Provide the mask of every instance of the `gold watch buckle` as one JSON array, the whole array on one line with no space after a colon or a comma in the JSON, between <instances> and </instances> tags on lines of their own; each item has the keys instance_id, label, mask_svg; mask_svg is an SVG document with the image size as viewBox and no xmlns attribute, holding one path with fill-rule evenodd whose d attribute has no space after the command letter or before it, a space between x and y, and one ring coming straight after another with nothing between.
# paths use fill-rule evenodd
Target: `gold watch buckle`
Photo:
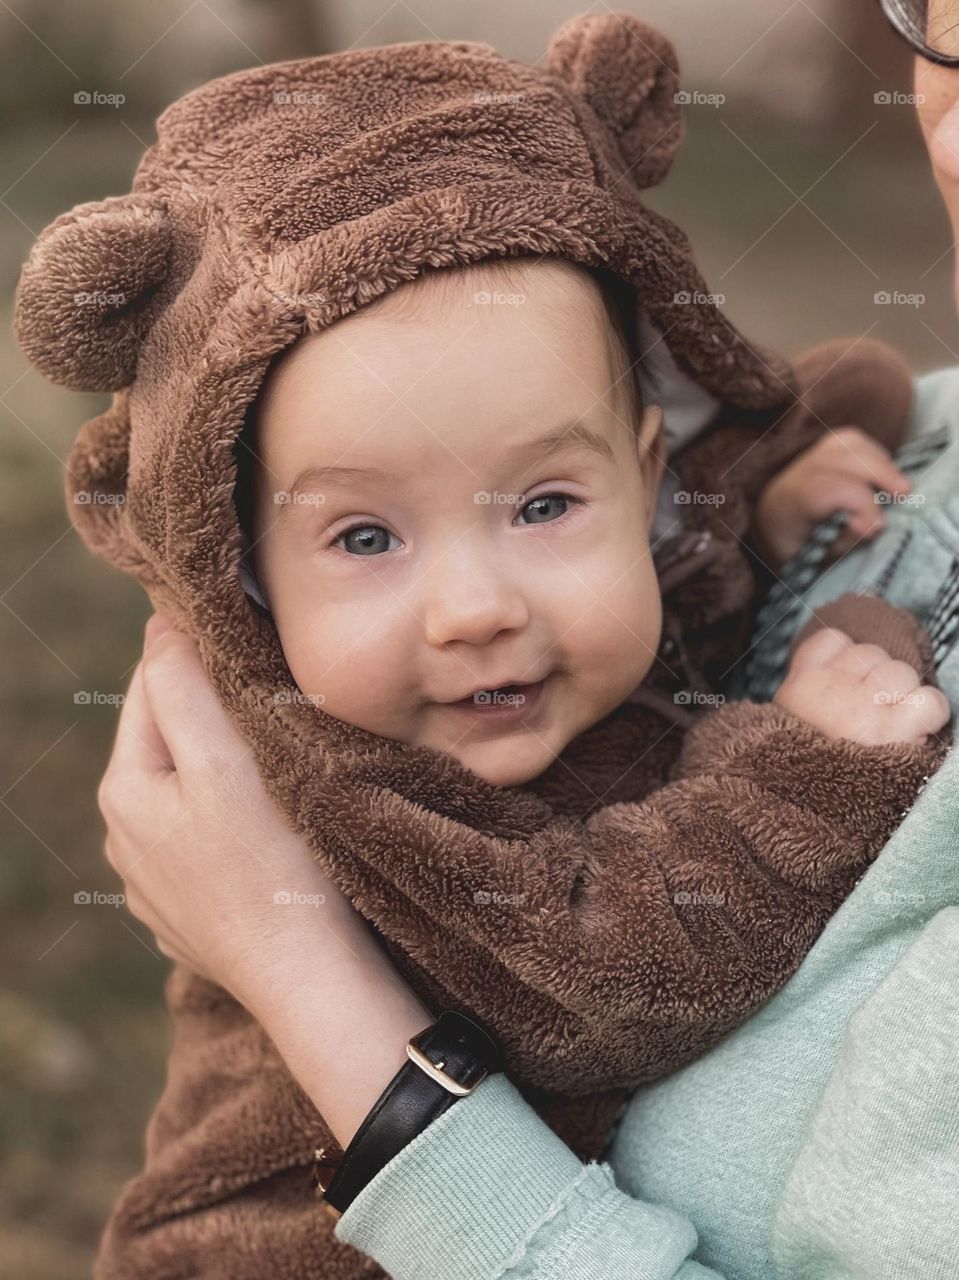
<instances>
[{"instance_id":1,"label":"gold watch buckle","mask_svg":"<svg viewBox=\"0 0 959 1280\"><path fill-rule=\"evenodd\" d=\"M471 1084L463 1085L442 1069L445 1063L442 1059L439 1063L432 1062L418 1044L423 1035L432 1028L427 1029L411 1037L406 1046L407 1057L426 1074L448 1092L457 1097L467 1097L486 1077L488 1073L485 1068Z\"/></svg>"}]
</instances>

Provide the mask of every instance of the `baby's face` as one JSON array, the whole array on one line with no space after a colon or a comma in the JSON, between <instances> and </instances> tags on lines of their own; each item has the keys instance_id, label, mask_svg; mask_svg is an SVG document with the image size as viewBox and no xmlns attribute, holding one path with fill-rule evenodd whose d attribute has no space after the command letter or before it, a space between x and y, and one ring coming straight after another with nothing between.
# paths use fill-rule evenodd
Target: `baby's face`
<instances>
[{"instance_id":1,"label":"baby's face","mask_svg":"<svg viewBox=\"0 0 959 1280\"><path fill-rule=\"evenodd\" d=\"M627 422L623 394L613 390L604 309L598 287L586 274L553 259L520 266L525 302L474 300L503 291L478 266L449 274L441 290L415 283L295 344L276 365L263 389L257 424L256 568L296 685L329 714L382 736L443 751L493 785L521 785L542 773L573 738L609 713L641 682L655 658L662 614L648 536L659 476L656 410L646 411L640 443ZM425 287L410 316L399 294ZM508 684L539 687L483 695Z\"/></svg>"}]
</instances>

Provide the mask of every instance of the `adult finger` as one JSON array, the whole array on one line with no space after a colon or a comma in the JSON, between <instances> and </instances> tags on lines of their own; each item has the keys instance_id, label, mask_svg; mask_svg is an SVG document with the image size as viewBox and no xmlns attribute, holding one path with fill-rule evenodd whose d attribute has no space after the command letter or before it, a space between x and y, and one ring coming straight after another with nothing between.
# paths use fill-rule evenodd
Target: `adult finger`
<instances>
[{"instance_id":1,"label":"adult finger","mask_svg":"<svg viewBox=\"0 0 959 1280\"><path fill-rule=\"evenodd\" d=\"M905 493L911 491L911 480L899 468L886 448L857 428L834 430L836 466L844 474L864 479L877 489L898 493Z\"/></svg>"},{"instance_id":2,"label":"adult finger","mask_svg":"<svg viewBox=\"0 0 959 1280\"><path fill-rule=\"evenodd\" d=\"M144 691L150 708L178 772L214 766L228 768L249 752L246 744L217 697L192 638L172 628L163 632L151 645L143 660Z\"/></svg>"},{"instance_id":3,"label":"adult finger","mask_svg":"<svg viewBox=\"0 0 959 1280\"><path fill-rule=\"evenodd\" d=\"M144 686L142 660L135 668L120 711L114 744L106 774L117 776L123 786L130 783L134 777L168 776L174 767L171 754L151 709Z\"/></svg>"}]
</instances>

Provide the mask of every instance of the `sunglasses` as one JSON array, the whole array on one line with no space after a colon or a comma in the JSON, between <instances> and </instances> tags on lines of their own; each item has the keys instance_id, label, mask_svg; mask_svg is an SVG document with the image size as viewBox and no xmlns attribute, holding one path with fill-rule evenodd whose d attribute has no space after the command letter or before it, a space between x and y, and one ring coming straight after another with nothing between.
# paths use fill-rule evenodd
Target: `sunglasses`
<instances>
[{"instance_id":1,"label":"sunglasses","mask_svg":"<svg viewBox=\"0 0 959 1280\"><path fill-rule=\"evenodd\" d=\"M897 33L919 54L934 63L950 66L959 65L959 0L880 0L882 11Z\"/></svg>"}]
</instances>

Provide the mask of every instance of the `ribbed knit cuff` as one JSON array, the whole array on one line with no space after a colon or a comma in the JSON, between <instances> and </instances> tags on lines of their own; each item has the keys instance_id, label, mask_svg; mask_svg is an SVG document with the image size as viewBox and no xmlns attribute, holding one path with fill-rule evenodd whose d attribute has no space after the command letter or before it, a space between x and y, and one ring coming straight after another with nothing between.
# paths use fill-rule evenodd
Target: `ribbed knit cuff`
<instances>
[{"instance_id":1,"label":"ribbed knit cuff","mask_svg":"<svg viewBox=\"0 0 959 1280\"><path fill-rule=\"evenodd\" d=\"M491 1280L499 1276L544 1278L590 1274L601 1257L599 1275L699 1275L699 1269L676 1271L696 1245L696 1234L688 1220L671 1211L632 1200L617 1189L608 1164L582 1164L526 1102L504 1074L491 1076L469 1097L455 1104L384 1167L359 1195L337 1224L336 1236L374 1258L395 1279ZM635 1271L650 1262L653 1269Z\"/></svg>"}]
</instances>

